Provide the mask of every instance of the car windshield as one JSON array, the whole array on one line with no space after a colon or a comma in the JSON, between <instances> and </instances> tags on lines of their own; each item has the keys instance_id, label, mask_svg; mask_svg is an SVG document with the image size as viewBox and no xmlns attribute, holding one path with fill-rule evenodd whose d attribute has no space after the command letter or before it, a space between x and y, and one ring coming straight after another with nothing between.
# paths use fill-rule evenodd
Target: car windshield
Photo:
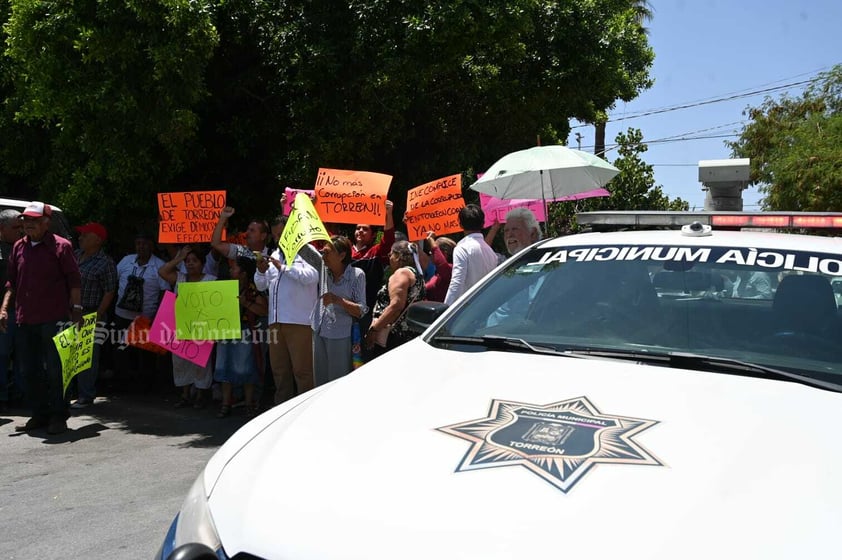
<instances>
[{"instance_id":1,"label":"car windshield","mask_svg":"<svg viewBox=\"0 0 842 560\"><path fill-rule=\"evenodd\" d=\"M838 383L842 380L842 330L836 307L842 293L842 262L839 255L757 248L686 246L595 246L539 247L520 257L498 272L427 339L433 342L451 337L514 339L527 343L526 347L562 351L574 349L619 351L637 354L699 355L751 363Z\"/></svg>"}]
</instances>

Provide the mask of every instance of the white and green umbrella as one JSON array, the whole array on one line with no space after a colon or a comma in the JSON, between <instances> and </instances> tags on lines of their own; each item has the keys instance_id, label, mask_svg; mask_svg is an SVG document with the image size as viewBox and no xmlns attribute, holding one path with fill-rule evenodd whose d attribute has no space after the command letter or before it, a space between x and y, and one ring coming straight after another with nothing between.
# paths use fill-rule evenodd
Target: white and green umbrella
<instances>
[{"instance_id":1,"label":"white and green umbrella","mask_svg":"<svg viewBox=\"0 0 842 560\"><path fill-rule=\"evenodd\" d=\"M504 156L491 166L481 178L469 188L502 199L526 199L550 201L558 198L569 197L604 187L610 180L618 174L619 170L601 158L589 153L559 145L534 147L510 153Z\"/></svg>"}]
</instances>

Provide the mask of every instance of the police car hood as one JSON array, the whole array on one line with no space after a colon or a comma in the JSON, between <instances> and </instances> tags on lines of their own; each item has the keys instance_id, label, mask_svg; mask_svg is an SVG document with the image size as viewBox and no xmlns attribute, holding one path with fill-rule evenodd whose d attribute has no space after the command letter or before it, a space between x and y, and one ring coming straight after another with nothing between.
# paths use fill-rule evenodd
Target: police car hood
<instances>
[{"instance_id":1,"label":"police car hood","mask_svg":"<svg viewBox=\"0 0 842 560\"><path fill-rule=\"evenodd\" d=\"M572 557L623 558L764 558L822 557L837 546L833 536L842 522L842 445L826 435L842 424L842 395L789 382L641 365L631 362L494 352L468 353L433 349L418 339L334 383L285 414L274 409L258 419L267 426L236 453L228 449L227 463L209 483L211 513L228 556L244 551L262 558L340 558L344 559Z\"/></svg>"}]
</instances>

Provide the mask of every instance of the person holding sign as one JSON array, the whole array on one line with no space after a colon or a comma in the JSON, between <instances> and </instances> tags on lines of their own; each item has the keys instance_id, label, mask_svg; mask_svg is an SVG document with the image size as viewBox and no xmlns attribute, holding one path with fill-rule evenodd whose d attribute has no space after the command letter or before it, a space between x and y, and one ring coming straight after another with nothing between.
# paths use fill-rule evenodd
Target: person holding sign
<instances>
[{"instance_id":1,"label":"person holding sign","mask_svg":"<svg viewBox=\"0 0 842 560\"><path fill-rule=\"evenodd\" d=\"M268 340L270 365L276 387L274 402L278 404L313 388L313 344L310 317L318 297L319 271L297 254L289 266L280 249L276 249L269 258L259 259L254 277L256 289L269 292L269 336Z\"/></svg>"},{"instance_id":2,"label":"person holding sign","mask_svg":"<svg viewBox=\"0 0 842 560\"><path fill-rule=\"evenodd\" d=\"M351 244L349 239L343 236L334 236L322 249L322 256L326 270L324 275L323 292L314 309L312 317L314 366L314 377L316 386L332 381L347 374L353 369L352 356L352 322L369 312L365 302L366 280L364 271L351 266Z\"/></svg>"},{"instance_id":3,"label":"person holding sign","mask_svg":"<svg viewBox=\"0 0 842 560\"><path fill-rule=\"evenodd\" d=\"M354 239L354 243L351 256L352 260L357 260L378 257L384 266L389 264L389 251L391 246L395 239L395 228L393 214L394 203L391 200L385 200L386 218L382 239L378 243L374 243L375 233L370 224L357 224L355 228Z\"/></svg>"},{"instance_id":4,"label":"person holding sign","mask_svg":"<svg viewBox=\"0 0 842 560\"><path fill-rule=\"evenodd\" d=\"M440 237L436 238L434 232L430 232L424 242L424 251L432 260L435 266L435 271L431 278L426 281L425 287L427 294L427 300L434 301L443 302L447 292L452 274L452 257L456 242L448 237Z\"/></svg>"},{"instance_id":5,"label":"person holding sign","mask_svg":"<svg viewBox=\"0 0 842 560\"><path fill-rule=\"evenodd\" d=\"M256 330L259 326L261 318L268 314L268 299L255 288L253 278L256 271L256 262L253 258L239 257L228 262L231 278L239 281L239 294L238 299L241 317L242 333L240 340L231 340L217 346L214 380L221 383L222 391L222 404L217 417L224 418L230 414L233 403L233 385L242 385L247 416L254 416L258 409L255 399L255 387L260 381L260 376L265 367L264 356L260 343L256 339Z\"/></svg>"},{"instance_id":6,"label":"person holding sign","mask_svg":"<svg viewBox=\"0 0 842 560\"><path fill-rule=\"evenodd\" d=\"M26 385L27 398L32 408L32 417L23 425L14 429L22 432L46 427L49 434L60 434L67 430L66 420L69 416L68 402L64 395L61 361L53 339L68 318L81 326L82 317L81 292L81 275L69 241L50 232L51 207L41 202L31 202L22 213L24 237L16 242L9 257L6 291L0 310L0 330L5 331L10 313L15 313L18 327L16 344ZM14 309L9 308L13 297L15 302Z\"/></svg>"},{"instance_id":7,"label":"person holding sign","mask_svg":"<svg viewBox=\"0 0 842 560\"><path fill-rule=\"evenodd\" d=\"M250 219L245 234L246 246L221 240L222 233L231 218L235 213L235 208L231 206L225 206L220 213L219 219L212 234L211 243L212 248L224 259L228 259L228 262L241 258L249 258L256 261L267 258L271 252L268 244L271 232L269 225L266 221L255 218ZM253 329L266 332L268 318L264 315L259 317ZM264 356L263 363L265 363L267 355L266 343L261 344ZM253 271L250 278L254 275Z\"/></svg>"},{"instance_id":8,"label":"person holding sign","mask_svg":"<svg viewBox=\"0 0 842 560\"><path fill-rule=\"evenodd\" d=\"M389 252L395 240L395 229L393 213L394 203L386 199L385 205L386 211L386 219L382 237L379 243L374 243L375 233L370 224L356 224L351 256L353 266L362 270L366 277L366 305L370 309L375 305L378 290L383 284L384 269L389 265ZM368 329L371 319L370 315L364 315L360 321L361 332L365 333ZM372 358L367 355L367 350L364 346L363 360L367 361Z\"/></svg>"},{"instance_id":9,"label":"person holding sign","mask_svg":"<svg viewBox=\"0 0 842 560\"><path fill-rule=\"evenodd\" d=\"M176 403L177 409L191 404L191 385L197 389L197 396L193 404L194 408L203 408L206 404L205 391L211 387L213 380L212 362L209 360L206 366L200 366L181 357L172 355L174 385L182 389L181 399ZM202 282L216 280L216 276L203 273L204 257L198 249L189 245L184 245L179 249L174 258L159 269L159 276L175 288L175 293L178 294L178 285L185 282ZM179 272L178 267L183 261L187 272Z\"/></svg>"},{"instance_id":10,"label":"person holding sign","mask_svg":"<svg viewBox=\"0 0 842 560\"><path fill-rule=\"evenodd\" d=\"M230 206L225 206L220 213L219 219L212 234L211 246L219 252L224 258L231 259L243 257L255 259L257 254L268 256L267 240L270 232L268 224L262 220L254 219L250 220L245 233L246 241L246 246L228 242L222 240L222 233L228 223L229 219L234 215L235 209Z\"/></svg>"}]
</instances>

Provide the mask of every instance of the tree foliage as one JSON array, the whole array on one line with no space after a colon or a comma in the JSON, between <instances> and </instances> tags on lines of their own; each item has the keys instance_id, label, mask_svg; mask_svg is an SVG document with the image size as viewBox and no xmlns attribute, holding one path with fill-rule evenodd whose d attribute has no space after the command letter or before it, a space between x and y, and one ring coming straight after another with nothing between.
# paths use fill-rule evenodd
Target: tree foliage
<instances>
[{"instance_id":1,"label":"tree foliage","mask_svg":"<svg viewBox=\"0 0 842 560\"><path fill-rule=\"evenodd\" d=\"M271 30L268 60L277 70L277 96L288 95L290 120L287 131L287 145L277 175L290 184L309 186L318 167L358 168L395 175L390 196L400 208L407 188L460 170L470 177L510 151L534 145L538 136L546 144L566 138L570 117L587 119L619 98L631 99L650 84L648 72L653 56L630 1L496 1L481 3L459 0L413 3L390 0L372 0L329 7L309 2L289 2L269 13L259 28Z\"/></svg>"},{"instance_id":2,"label":"tree foliage","mask_svg":"<svg viewBox=\"0 0 842 560\"><path fill-rule=\"evenodd\" d=\"M735 157L751 158L751 181L764 194L763 207L767 210L792 211L842 211L842 65L838 65L830 71L822 74L798 97L783 96L778 99L766 98L759 107L750 107L744 113L751 119L744 127L738 140L729 143Z\"/></svg>"},{"instance_id":3,"label":"tree foliage","mask_svg":"<svg viewBox=\"0 0 842 560\"><path fill-rule=\"evenodd\" d=\"M206 187L227 188L231 202L245 213L265 214L283 186L310 187L320 166L387 172L395 176L391 196L400 207L406 189L439 176L483 169L508 151L565 139L571 117L589 122L619 99L629 101L652 84L648 73L654 56L640 22L640 3L629 0L438 0L420 3L401 0L358 0L336 3L252 0L81 0L73 3L9 0L2 91L7 112L0 116L0 133L30 134L37 148L2 163L5 176L15 175L79 217L109 219L125 208L154 214L155 192Z\"/></svg>"},{"instance_id":4,"label":"tree foliage","mask_svg":"<svg viewBox=\"0 0 842 560\"><path fill-rule=\"evenodd\" d=\"M663 191L661 186L655 184L653 167L642 160L641 155L647 151L648 147L643 141L643 135L639 129L630 128L624 133L619 133L615 139L618 146L618 156L612 163L620 172L607 186L610 196L583 200L575 202L555 203L551 214L553 221L553 231L566 233L577 231L578 227L575 221L575 212L618 210L622 211L645 210L659 210L685 211L689 209L689 204L681 198L670 199Z\"/></svg>"},{"instance_id":5,"label":"tree foliage","mask_svg":"<svg viewBox=\"0 0 842 560\"><path fill-rule=\"evenodd\" d=\"M204 85L205 68L218 39L207 8L188 0L169 0L165 2L84 0L79 2L43 2L36 0L13 0L6 25L6 54L14 90L8 101L15 103L15 121L45 131L45 141L39 148L47 154L44 166L35 177L43 197L58 202L76 214L98 219L114 216L116 210L149 211L155 201L147 197L169 183L170 177L190 164L199 120L194 108L207 94Z\"/></svg>"}]
</instances>

